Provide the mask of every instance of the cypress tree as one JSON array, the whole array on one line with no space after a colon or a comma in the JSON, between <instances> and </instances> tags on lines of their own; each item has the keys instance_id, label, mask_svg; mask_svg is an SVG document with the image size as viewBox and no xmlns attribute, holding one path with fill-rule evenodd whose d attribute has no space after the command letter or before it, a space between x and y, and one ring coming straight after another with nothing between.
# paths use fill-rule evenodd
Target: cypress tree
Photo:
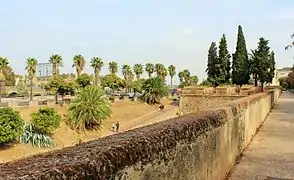
<instances>
[{"instance_id":1,"label":"cypress tree","mask_svg":"<svg viewBox=\"0 0 294 180\"><path fill-rule=\"evenodd\" d=\"M220 70L219 78L219 82L222 84L228 84L230 83L231 73L231 64L230 60L231 56L227 48L227 43L225 35L223 34L219 44L219 50L218 59L220 65L219 72Z\"/></svg>"},{"instance_id":2,"label":"cypress tree","mask_svg":"<svg viewBox=\"0 0 294 180\"><path fill-rule=\"evenodd\" d=\"M232 71L232 83L237 85L241 85L248 84L248 83L250 79L250 63L248 57L247 49L246 46L246 42L244 37L243 32L241 25L239 25L238 28L237 42L236 49L235 53L233 54Z\"/></svg>"},{"instance_id":3,"label":"cypress tree","mask_svg":"<svg viewBox=\"0 0 294 180\"><path fill-rule=\"evenodd\" d=\"M207 67L206 71L208 78L207 76L207 81L212 84L216 86L219 84L219 80L218 79L219 72L218 68L219 68L218 62L217 47L215 42L212 42L208 51L208 56Z\"/></svg>"}]
</instances>

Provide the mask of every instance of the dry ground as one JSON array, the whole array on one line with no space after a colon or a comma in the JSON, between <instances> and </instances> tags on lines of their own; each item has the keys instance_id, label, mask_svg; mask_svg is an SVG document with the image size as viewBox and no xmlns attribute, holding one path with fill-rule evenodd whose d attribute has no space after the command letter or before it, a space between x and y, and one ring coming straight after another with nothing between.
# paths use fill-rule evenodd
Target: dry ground
<instances>
[{"instance_id":1,"label":"dry ground","mask_svg":"<svg viewBox=\"0 0 294 180\"><path fill-rule=\"evenodd\" d=\"M123 101L116 101L112 106L113 116L109 119L104 121L102 129L99 131L95 131L79 134L68 127L63 120L59 128L54 132L53 136L56 146L50 149L40 148L36 148L29 145L20 144L16 144L11 147L6 149L0 150L0 163L6 162L35 154L44 152L65 147L72 146L76 144L81 141L87 141L114 133L110 131L113 121L119 120L120 122L121 130L125 130L144 125L146 120L146 124L150 124L150 118L146 117L153 117L158 115L158 108L155 106L151 106L144 103L139 102ZM25 107L21 108L16 108L20 113L24 120L29 121L31 113L36 111L40 107ZM67 106L62 107L58 105L54 105L53 107L59 112L62 117L67 114ZM160 121L176 115L174 112L172 116L169 112L165 119L164 115L167 112L163 111L160 115ZM167 100L165 100L161 103L166 105L171 102ZM173 108L177 108L174 105ZM157 116L157 121L159 121Z\"/></svg>"}]
</instances>

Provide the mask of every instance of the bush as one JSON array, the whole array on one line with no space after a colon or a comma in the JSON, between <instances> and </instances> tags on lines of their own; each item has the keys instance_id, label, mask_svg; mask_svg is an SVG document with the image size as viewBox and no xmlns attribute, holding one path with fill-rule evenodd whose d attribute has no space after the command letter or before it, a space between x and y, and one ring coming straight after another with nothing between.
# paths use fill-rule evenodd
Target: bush
<instances>
[{"instance_id":1,"label":"bush","mask_svg":"<svg viewBox=\"0 0 294 180\"><path fill-rule=\"evenodd\" d=\"M43 134L49 134L60 126L61 117L58 113L54 108L44 107L46 108L41 108L36 112L31 114L32 122L40 131Z\"/></svg>"},{"instance_id":2,"label":"bush","mask_svg":"<svg viewBox=\"0 0 294 180\"><path fill-rule=\"evenodd\" d=\"M20 116L19 112L15 111L11 108L0 108L0 145L3 145L14 141L18 139L20 134L22 134L23 130L23 126L24 122Z\"/></svg>"},{"instance_id":3,"label":"bush","mask_svg":"<svg viewBox=\"0 0 294 180\"><path fill-rule=\"evenodd\" d=\"M77 84L81 87L83 88L91 84L92 78L89 74L83 73L85 74L82 74L79 76L78 77L76 80Z\"/></svg>"},{"instance_id":4,"label":"bush","mask_svg":"<svg viewBox=\"0 0 294 180\"><path fill-rule=\"evenodd\" d=\"M21 143L30 144L33 146L42 147L49 147L54 145L54 141L53 140L50 136L44 135L38 132L38 130L35 126L35 125L29 122L26 122L23 127L24 131L24 132L20 137L20 141Z\"/></svg>"}]
</instances>

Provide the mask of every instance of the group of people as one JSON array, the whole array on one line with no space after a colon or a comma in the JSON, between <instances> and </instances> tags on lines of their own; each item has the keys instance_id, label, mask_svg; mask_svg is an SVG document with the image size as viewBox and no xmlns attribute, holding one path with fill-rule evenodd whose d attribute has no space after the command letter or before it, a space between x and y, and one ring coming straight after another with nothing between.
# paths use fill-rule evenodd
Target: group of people
<instances>
[{"instance_id":1,"label":"group of people","mask_svg":"<svg viewBox=\"0 0 294 180\"><path fill-rule=\"evenodd\" d=\"M115 121L117 122L113 122L112 127L112 131L114 131L118 132L119 130L119 121Z\"/></svg>"}]
</instances>

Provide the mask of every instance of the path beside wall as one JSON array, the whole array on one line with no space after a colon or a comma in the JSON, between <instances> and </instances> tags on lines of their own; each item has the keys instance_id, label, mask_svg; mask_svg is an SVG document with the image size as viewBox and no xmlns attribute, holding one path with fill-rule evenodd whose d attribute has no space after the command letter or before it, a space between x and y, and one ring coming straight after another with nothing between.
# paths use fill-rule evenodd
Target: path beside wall
<instances>
[{"instance_id":1,"label":"path beside wall","mask_svg":"<svg viewBox=\"0 0 294 180\"><path fill-rule=\"evenodd\" d=\"M263 126L246 149L241 159L239 164L237 164L235 169L232 174L230 180L264 180L270 177L274 178L289 179L294 179L294 95L289 93L283 93L281 97L273 110L269 115Z\"/></svg>"}]
</instances>

